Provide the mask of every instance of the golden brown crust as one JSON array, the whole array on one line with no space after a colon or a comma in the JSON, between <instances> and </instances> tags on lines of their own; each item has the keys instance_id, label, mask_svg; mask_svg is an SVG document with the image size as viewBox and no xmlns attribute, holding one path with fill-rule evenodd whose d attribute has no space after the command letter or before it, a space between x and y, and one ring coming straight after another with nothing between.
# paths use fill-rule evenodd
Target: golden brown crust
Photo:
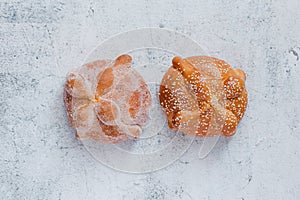
<instances>
[{"instance_id":1,"label":"golden brown crust","mask_svg":"<svg viewBox=\"0 0 300 200\"><path fill-rule=\"evenodd\" d=\"M113 73L113 69L111 68L107 68L99 75L98 80L99 80L97 86L95 98L98 98L96 97L100 96L109 91L109 89L113 84L114 80Z\"/></svg>"},{"instance_id":2,"label":"golden brown crust","mask_svg":"<svg viewBox=\"0 0 300 200\"><path fill-rule=\"evenodd\" d=\"M137 72L131 68L131 57L128 55L123 55L118 57L115 61L99 60L82 66L76 69L68 75L64 90L64 103L70 124L76 129L76 136L80 139L86 139L90 138L96 141L110 143L117 143L128 139L128 137L137 137L140 133L147 120L151 104L151 100L150 93L143 78Z\"/></svg>"},{"instance_id":3,"label":"golden brown crust","mask_svg":"<svg viewBox=\"0 0 300 200\"><path fill-rule=\"evenodd\" d=\"M221 134L225 136L230 136L235 133L237 125L243 116L247 106L247 92L245 88L245 84L246 74L240 69L234 69L224 61L216 58L205 56L196 56L183 59L179 57L174 57L172 62L173 64L166 73L163 78L160 86L159 99L162 107L167 117L170 129L175 129L191 135L208 136L212 136L217 134Z\"/></svg>"}]
</instances>

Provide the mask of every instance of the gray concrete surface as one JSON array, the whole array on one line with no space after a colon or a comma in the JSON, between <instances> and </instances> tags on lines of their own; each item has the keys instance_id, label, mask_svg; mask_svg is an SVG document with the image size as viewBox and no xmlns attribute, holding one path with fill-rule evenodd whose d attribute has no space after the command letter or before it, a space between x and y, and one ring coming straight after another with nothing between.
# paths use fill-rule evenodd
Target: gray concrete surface
<instances>
[{"instance_id":1,"label":"gray concrete surface","mask_svg":"<svg viewBox=\"0 0 300 200\"><path fill-rule=\"evenodd\" d=\"M245 200L264 199L300 199L300 193L300 102L300 22L300 1L294 0L236 1L232 0L198 1L193 0L179 1L164 0L158 1L143 0L121 1L107 0L91 1L32 1L0 0L0 133L0 199L123 199L127 200L154 199L184 199L210 200L229 199ZM169 167L154 173L137 175L121 173L106 167L95 161L74 136L66 118L62 100L62 91L65 74L71 69L81 64L90 51L111 35L141 27L156 27L172 29L189 36L201 44L211 55L226 60L233 66L243 68L248 75L247 84L249 92L249 107L236 135L231 138L222 138L208 157L201 161L197 157L199 143L195 142L187 153L179 160Z\"/></svg>"}]
</instances>

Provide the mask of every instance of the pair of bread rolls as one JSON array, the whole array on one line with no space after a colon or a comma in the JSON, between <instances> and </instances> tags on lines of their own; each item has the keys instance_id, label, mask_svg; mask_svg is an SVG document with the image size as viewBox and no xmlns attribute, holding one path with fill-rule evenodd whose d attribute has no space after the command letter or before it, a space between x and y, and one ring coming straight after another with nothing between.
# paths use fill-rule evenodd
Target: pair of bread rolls
<instances>
[{"instance_id":1,"label":"pair of bread rolls","mask_svg":"<svg viewBox=\"0 0 300 200\"><path fill-rule=\"evenodd\" d=\"M115 60L100 60L81 66L68 74L64 90L64 102L70 124L76 129L76 136L81 139L85 139L90 138L96 141L107 143L116 143L124 141L130 138L135 138L139 136L149 117L149 113L151 106L151 96L144 79L131 67L132 58L128 55L121 55ZM242 118L245 112L247 104L247 92L245 88L245 84L246 74L240 69L233 69L224 61L212 57L204 56L196 56L183 59L179 57L175 57L172 62L173 64L165 74L160 85L159 98L161 106L168 120L169 127L174 130L179 130L184 133L193 135L206 137L220 134L226 136L231 136L235 133L237 125Z\"/></svg>"}]
</instances>

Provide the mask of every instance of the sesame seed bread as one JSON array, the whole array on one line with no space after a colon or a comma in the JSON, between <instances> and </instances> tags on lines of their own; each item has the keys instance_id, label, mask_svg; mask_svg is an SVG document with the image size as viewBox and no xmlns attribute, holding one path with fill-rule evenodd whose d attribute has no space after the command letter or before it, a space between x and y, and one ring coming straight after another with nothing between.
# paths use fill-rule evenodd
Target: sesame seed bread
<instances>
[{"instance_id":1,"label":"sesame seed bread","mask_svg":"<svg viewBox=\"0 0 300 200\"><path fill-rule=\"evenodd\" d=\"M235 134L237 126L244 114L246 109L248 100L245 85L246 74L240 69L234 69L224 61L216 58L205 56L196 56L183 59L179 57L174 57L172 61L172 65L165 74L162 80L159 93L159 98L161 106L168 120L168 124L171 129L180 131L187 134L206 137L217 135L231 136Z\"/></svg>"}]
</instances>

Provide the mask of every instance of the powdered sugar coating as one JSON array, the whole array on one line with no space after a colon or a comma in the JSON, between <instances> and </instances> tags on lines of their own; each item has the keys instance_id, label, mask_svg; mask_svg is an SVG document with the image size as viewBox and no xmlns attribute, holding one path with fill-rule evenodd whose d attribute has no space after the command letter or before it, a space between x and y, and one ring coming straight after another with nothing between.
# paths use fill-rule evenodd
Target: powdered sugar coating
<instances>
[{"instance_id":1,"label":"powdered sugar coating","mask_svg":"<svg viewBox=\"0 0 300 200\"><path fill-rule=\"evenodd\" d=\"M128 137L137 137L141 132L143 127L148 119L151 102L150 93L143 78L131 67L131 57L127 55L122 55L114 61L106 60L99 60L82 66L69 73L65 86L64 95L64 101L69 120L71 124L76 130L76 134L78 138L85 139L90 138L99 142L112 143L120 142L128 139Z\"/></svg>"}]
</instances>

